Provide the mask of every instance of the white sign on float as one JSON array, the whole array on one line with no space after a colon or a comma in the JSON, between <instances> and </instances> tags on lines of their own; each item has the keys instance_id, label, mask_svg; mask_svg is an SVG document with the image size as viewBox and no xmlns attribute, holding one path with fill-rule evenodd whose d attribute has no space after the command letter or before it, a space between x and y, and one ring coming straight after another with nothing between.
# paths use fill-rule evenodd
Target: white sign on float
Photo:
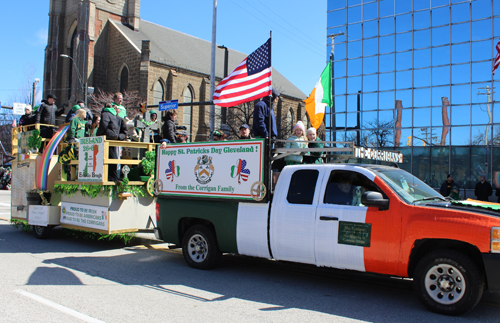
<instances>
[{"instance_id":1,"label":"white sign on float","mask_svg":"<svg viewBox=\"0 0 500 323\"><path fill-rule=\"evenodd\" d=\"M104 136L97 137L79 138L79 156L78 181L97 182L102 181L104 169Z\"/></svg>"},{"instance_id":2,"label":"white sign on float","mask_svg":"<svg viewBox=\"0 0 500 323\"><path fill-rule=\"evenodd\" d=\"M45 228L48 224L49 213L49 209L47 206L39 205L30 205L29 207L28 218L28 225L45 226Z\"/></svg>"},{"instance_id":3,"label":"white sign on float","mask_svg":"<svg viewBox=\"0 0 500 323\"><path fill-rule=\"evenodd\" d=\"M162 182L160 195L191 196L217 198L252 199L251 188L255 182L263 182L264 170L264 139L251 140L215 142L196 144L170 145L165 148L159 148L157 164L158 173L155 177Z\"/></svg>"},{"instance_id":4,"label":"white sign on float","mask_svg":"<svg viewBox=\"0 0 500 323\"><path fill-rule=\"evenodd\" d=\"M88 205L65 202L61 202L61 217L60 222L65 224L90 228L101 230L108 231L109 225L109 216L107 207L101 207L92 205Z\"/></svg>"},{"instance_id":5,"label":"white sign on float","mask_svg":"<svg viewBox=\"0 0 500 323\"><path fill-rule=\"evenodd\" d=\"M24 115L27 104L22 103L18 103L14 102L13 105L13 114L16 115Z\"/></svg>"}]
</instances>

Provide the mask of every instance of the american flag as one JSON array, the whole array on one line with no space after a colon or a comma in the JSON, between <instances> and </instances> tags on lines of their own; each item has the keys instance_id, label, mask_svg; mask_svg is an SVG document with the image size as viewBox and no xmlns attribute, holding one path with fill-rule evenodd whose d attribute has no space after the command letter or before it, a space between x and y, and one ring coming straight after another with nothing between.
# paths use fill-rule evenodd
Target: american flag
<instances>
[{"instance_id":1,"label":"american flag","mask_svg":"<svg viewBox=\"0 0 500 323\"><path fill-rule=\"evenodd\" d=\"M169 180L173 181L174 175L176 175L175 172L175 161L169 161L168 166L169 168L165 170L165 172L167 180Z\"/></svg>"},{"instance_id":2,"label":"american flag","mask_svg":"<svg viewBox=\"0 0 500 323\"><path fill-rule=\"evenodd\" d=\"M233 178L238 177L238 183L241 184L241 180L246 181L248 180L248 176L250 175L250 170L245 168L247 164L246 160L243 160L239 159L238 158L236 166L232 166L231 173L231 177Z\"/></svg>"},{"instance_id":3,"label":"american flag","mask_svg":"<svg viewBox=\"0 0 500 323\"><path fill-rule=\"evenodd\" d=\"M496 59L495 57L493 69L492 72L494 76L496 70L500 64L500 38L496 46L497 52Z\"/></svg>"},{"instance_id":4,"label":"american flag","mask_svg":"<svg viewBox=\"0 0 500 323\"><path fill-rule=\"evenodd\" d=\"M216 88L213 97L214 104L223 107L230 107L257 99L266 96L271 95L272 91L271 64L271 37L268 41L252 53L239 64L234 71L220 82Z\"/></svg>"}]
</instances>

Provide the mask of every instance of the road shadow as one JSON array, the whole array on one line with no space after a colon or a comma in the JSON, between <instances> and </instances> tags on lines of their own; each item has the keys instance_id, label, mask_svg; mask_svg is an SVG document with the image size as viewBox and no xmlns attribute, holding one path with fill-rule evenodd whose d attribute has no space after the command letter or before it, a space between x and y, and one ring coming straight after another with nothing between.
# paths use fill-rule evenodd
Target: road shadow
<instances>
[{"instance_id":1,"label":"road shadow","mask_svg":"<svg viewBox=\"0 0 500 323\"><path fill-rule=\"evenodd\" d=\"M277 311L295 308L373 322L419 322L433 320L443 322L464 322L472 320L483 322L498 322L498 310L494 305L480 304L471 312L460 317L449 317L430 313L421 305L412 289L412 281L359 273L337 270L230 255L225 255L220 266L212 270L196 270L187 266L181 254L140 248L126 248L133 253L109 257L67 257L44 260L48 264L54 264L86 273L125 285L138 285L158 291L202 302L215 302L233 298L266 304L259 311ZM500 306L499 297L489 300ZM105 270L111 262L114 271ZM181 287L188 287L189 292L183 292ZM207 297L206 292L218 295Z\"/></svg>"}]
</instances>

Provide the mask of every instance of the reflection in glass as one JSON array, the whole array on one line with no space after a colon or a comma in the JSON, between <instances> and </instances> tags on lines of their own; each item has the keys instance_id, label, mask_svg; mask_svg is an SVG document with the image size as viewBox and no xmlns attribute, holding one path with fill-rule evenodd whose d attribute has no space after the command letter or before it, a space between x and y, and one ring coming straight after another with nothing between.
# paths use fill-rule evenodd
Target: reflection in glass
<instances>
[{"instance_id":1,"label":"reflection in glass","mask_svg":"<svg viewBox=\"0 0 500 323\"><path fill-rule=\"evenodd\" d=\"M452 127L450 131L451 135L451 145L454 146L462 146L469 145L470 143L470 126L463 126L459 127Z\"/></svg>"},{"instance_id":2,"label":"reflection in glass","mask_svg":"<svg viewBox=\"0 0 500 323\"><path fill-rule=\"evenodd\" d=\"M451 63L454 64L461 63L465 63L470 61L470 53L469 48L470 44L469 43L465 43L465 44L452 45L451 48Z\"/></svg>"},{"instance_id":3,"label":"reflection in glass","mask_svg":"<svg viewBox=\"0 0 500 323\"><path fill-rule=\"evenodd\" d=\"M412 33L410 32L402 34L397 34L396 37L396 51L400 51L409 50L412 48Z\"/></svg>"},{"instance_id":4,"label":"reflection in glass","mask_svg":"<svg viewBox=\"0 0 500 323\"><path fill-rule=\"evenodd\" d=\"M451 124L455 126L456 125L469 125L471 120L470 115L470 105L458 106L453 105L451 108Z\"/></svg>"},{"instance_id":5,"label":"reflection in glass","mask_svg":"<svg viewBox=\"0 0 500 323\"><path fill-rule=\"evenodd\" d=\"M453 85L451 88L451 99L455 105L468 104L471 102L470 99L471 92L470 91L470 85Z\"/></svg>"},{"instance_id":6,"label":"reflection in glass","mask_svg":"<svg viewBox=\"0 0 500 323\"><path fill-rule=\"evenodd\" d=\"M377 36L378 32L378 22L377 20L373 20L373 21L364 22L363 25L363 36L364 38L368 38L372 37ZM375 14L376 16L376 11Z\"/></svg>"},{"instance_id":7,"label":"reflection in glass","mask_svg":"<svg viewBox=\"0 0 500 323\"><path fill-rule=\"evenodd\" d=\"M333 98L335 103L335 111L338 112L345 112L346 106L346 96L344 95L338 95L340 96L336 96Z\"/></svg>"},{"instance_id":8,"label":"reflection in glass","mask_svg":"<svg viewBox=\"0 0 500 323\"><path fill-rule=\"evenodd\" d=\"M364 92L368 92L377 91L378 79L378 75L376 74L372 75L365 75L363 78L363 90Z\"/></svg>"},{"instance_id":9,"label":"reflection in glass","mask_svg":"<svg viewBox=\"0 0 500 323\"><path fill-rule=\"evenodd\" d=\"M415 89L414 92L414 107L421 107L430 106L431 101L430 98L430 88L424 88L422 89Z\"/></svg>"},{"instance_id":10,"label":"reflection in glass","mask_svg":"<svg viewBox=\"0 0 500 323\"><path fill-rule=\"evenodd\" d=\"M393 54L389 54L385 55L380 55L379 58L379 72L383 72L392 71L394 70L394 59L395 55Z\"/></svg>"},{"instance_id":11,"label":"reflection in glass","mask_svg":"<svg viewBox=\"0 0 500 323\"><path fill-rule=\"evenodd\" d=\"M376 38L372 38L370 39L364 39L363 42L363 55L366 56L376 55L377 53L378 39Z\"/></svg>"},{"instance_id":12,"label":"reflection in glass","mask_svg":"<svg viewBox=\"0 0 500 323\"><path fill-rule=\"evenodd\" d=\"M485 41L473 42L472 45L472 60L475 61L486 60L490 60L492 57L491 52L492 54L492 45L491 40L487 40Z\"/></svg>"},{"instance_id":13,"label":"reflection in glass","mask_svg":"<svg viewBox=\"0 0 500 323\"><path fill-rule=\"evenodd\" d=\"M451 172L454 178L454 180L459 186L469 188L474 187L467 183L470 177L470 166L471 154L470 147L451 147Z\"/></svg>"},{"instance_id":14,"label":"reflection in glass","mask_svg":"<svg viewBox=\"0 0 500 323\"><path fill-rule=\"evenodd\" d=\"M361 77L359 76L355 77L351 77L347 79L347 94L356 93L361 90Z\"/></svg>"},{"instance_id":15,"label":"reflection in glass","mask_svg":"<svg viewBox=\"0 0 500 323\"><path fill-rule=\"evenodd\" d=\"M349 76L360 75L361 73L362 60L360 59L349 59L347 62L347 66L348 70L347 71Z\"/></svg>"},{"instance_id":16,"label":"reflection in glass","mask_svg":"<svg viewBox=\"0 0 500 323\"><path fill-rule=\"evenodd\" d=\"M450 21L450 8L448 7L440 7L442 8L437 8L432 10L432 26L435 27L435 26L448 25Z\"/></svg>"},{"instance_id":17,"label":"reflection in glass","mask_svg":"<svg viewBox=\"0 0 500 323\"><path fill-rule=\"evenodd\" d=\"M491 30L492 25L491 23L491 19L485 19L487 20L473 21L472 24L472 33L471 37L472 41L485 39L489 38L490 33L486 33L483 31L487 30Z\"/></svg>"},{"instance_id":18,"label":"reflection in glass","mask_svg":"<svg viewBox=\"0 0 500 323\"><path fill-rule=\"evenodd\" d=\"M377 2L371 2L373 3L365 4L364 3L363 10L363 20L368 20L377 18L377 13L378 9L377 6Z\"/></svg>"},{"instance_id":19,"label":"reflection in glass","mask_svg":"<svg viewBox=\"0 0 500 323\"><path fill-rule=\"evenodd\" d=\"M347 128L358 128L359 130L358 116L360 115L357 113L347 113Z\"/></svg>"},{"instance_id":20,"label":"reflection in glass","mask_svg":"<svg viewBox=\"0 0 500 323\"><path fill-rule=\"evenodd\" d=\"M352 23L361 21L361 6L356 6L354 7L349 7L348 10L348 23Z\"/></svg>"},{"instance_id":21,"label":"reflection in glass","mask_svg":"<svg viewBox=\"0 0 500 323\"><path fill-rule=\"evenodd\" d=\"M358 111L358 94L354 94L356 95L348 95L347 98L347 112Z\"/></svg>"},{"instance_id":22,"label":"reflection in glass","mask_svg":"<svg viewBox=\"0 0 500 323\"><path fill-rule=\"evenodd\" d=\"M451 43L450 42L449 30L450 26L444 26L446 27L442 27L434 28L432 30L432 45L435 46L443 45Z\"/></svg>"},{"instance_id":23,"label":"reflection in glass","mask_svg":"<svg viewBox=\"0 0 500 323\"><path fill-rule=\"evenodd\" d=\"M379 92L379 109L392 109L394 106L394 94L396 94L392 91L388 91L390 92Z\"/></svg>"},{"instance_id":24,"label":"reflection in glass","mask_svg":"<svg viewBox=\"0 0 500 323\"><path fill-rule=\"evenodd\" d=\"M384 36L379 38L379 53L389 53L394 52L394 35L390 35L388 36Z\"/></svg>"},{"instance_id":25,"label":"reflection in glass","mask_svg":"<svg viewBox=\"0 0 500 323\"><path fill-rule=\"evenodd\" d=\"M454 5L451 6L451 21L452 23L456 23L468 21L470 20L470 3L468 2L466 3L462 3Z\"/></svg>"},{"instance_id":26,"label":"reflection in glass","mask_svg":"<svg viewBox=\"0 0 500 323\"><path fill-rule=\"evenodd\" d=\"M356 23L358 24L352 24L347 26L347 33L349 41L357 40L362 38L361 23Z\"/></svg>"},{"instance_id":27,"label":"reflection in glass","mask_svg":"<svg viewBox=\"0 0 500 323\"><path fill-rule=\"evenodd\" d=\"M430 123L430 108L417 108L419 109L414 109L414 126L417 127L424 127L429 125Z\"/></svg>"},{"instance_id":28,"label":"reflection in glass","mask_svg":"<svg viewBox=\"0 0 500 323\"><path fill-rule=\"evenodd\" d=\"M453 43L468 42L470 38L470 23L461 23L463 24L452 25L451 28L451 38L452 36L451 42Z\"/></svg>"},{"instance_id":29,"label":"reflection in glass","mask_svg":"<svg viewBox=\"0 0 500 323\"><path fill-rule=\"evenodd\" d=\"M384 35L393 34L394 32L394 17L389 17L391 18L387 18L381 19L379 21L379 35Z\"/></svg>"},{"instance_id":30,"label":"reflection in glass","mask_svg":"<svg viewBox=\"0 0 500 323\"><path fill-rule=\"evenodd\" d=\"M346 12L345 8L340 10L333 11L327 13L327 26L332 27L346 24ZM328 1L329 3L333 1Z\"/></svg>"},{"instance_id":31,"label":"reflection in glass","mask_svg":"<svg viewBox=\"0 0 500 323\"><path fill-rule=\"evenodd\" d=\"M406 71L396 72L396 89L402 89L411 88L412 86L412 71L410 70Z\"/></svg>"},{"instance_id":32,"label":"reflection in glass","mask_svg":"<svg viewBox=\"0 0 500 323\"><path fill-rule=\"evenodd\" d=\"M430 0L421 0L419 1L412 1L414 2L413 5L414 6L413 9L415 11L423 9L427 9L430 8ZM427 10L426 12L428 12Z\"/></svg>"},{"instance_id":33,"label":"reflection in glass","mask_svg":"<svg viewBox=\"0 0 500 323\"><path fill-rule=\"evenodd\" d=\"M491 60L486 62L472 63L472 82L482 82L486 81L491 80L492 75L491 72Z\"/></svg>"},{"instance_id":34,"label":"reflection in glass","mask_svg":"<svg viewBox=\"0 0 500 323\"><path fill-rule=\"evenodd\" d=\"M407 52L396 53L396 70L400 70L411 69L412 67L412 52L410 51L405 51Z\"/></svg>"},{"instance_id":35,"label":"reflection in glass","mask_svg":"<svg viewBox=\"0 0 500 323\"><path fill-rule=\"evenodd\" d=\"M491 9L491 2L488 0L479 0L477 1L471 2L472 8L472 20L480 19L490 17L491 11L487 9ZM495 3L497 1L494 1L494 7L498 5L498 3Z\"/></svg>"},{"instance_id":36,"label":"reflection in glass","mask_svg":"<svg viewBox=\"0 0 500 323\"><path fill-rule=\"evenodd\" d=\"M422 29L425 28L429 28L430 22L430 11L421 11L419 12L415 12L414 15L414 30ZM419 3L424 2L426 1L417 1ZM416 6L416 4L413 5Z\"/></svg>"},{"instance_id":37,"label":"reflection in glass","mask_svg":"<svg viewBox=\"0 0 500 323\"><path fill-rule=\"evenodd\" d=\"M412 30L412 15L410 14L404 14L406 15L402 15L396 16L396 33L410 31Z\"/></svg>"},{"instance_id":38,"label":"reflection in glass","mask_svg":"<svg viewBox=\"0 0 500 323\"><path fill-rule=\"evenodd\" d=\"M445 146L449 144L448 136L446 136L444 141L441 139L443 131L443 127L435 127L433 126L430 131L430 135L429 136L431 141L431 145L434 146ZM441 117L441 110L440 107L436 114L440 119ZM434 112L434 108L432 111ZM434 115L433 113L433 117L434 119Z\"/></svg>"},{"instance_id":39,"label":"reflection in glass","mask_svg":"<svg viewBox=\"0 0 500 323\"><path fill-rule=\"evenodd\" d=\"M491 147L479 147L471 146L471 167L470 180L471 184L475 185L479 180L479 174L487 174L487 169L485 165L486 163L490 164L487 156L491 156ZM475 186L470 185L473 187Z\"/></svg>"},{"instance_id":40,"label":"reflection in glass","mask_svg":"<svg viewBox=\"0 0 500 323\"><path fill-rule=\"evenodd\" d=\"M394 15L394 2L392 1L380 1L379 4L379 13L380 17L390 16Z\"/></svg>"},{"instance_id":41,"label":"reflection in glass","mask_svg":"<svg viewBox=\"0 0 500 323\"><path fill-rule=\"evenodd\" d=\"M486 124L490 123L490 113L492 116L491 109L489 114L487 104L474 104L476 105L472 105L472 124Z\"/></svg>"},{"instance_id":42,"label":"reflection in glass","mask_svg":"<svg viewBox=\"0 0 500 323\"><path fill-rule=\"evenodd\" d=\"M354 58L362 56L361 43L361 41L356 41L352 42L349 42L348 45L348 58ZM336 47L335 48L336 50Z\"/></svg>"},{"instance_id":43,"label":"reflection in glass","mask_svg":"<svg viewBox=\"0 0 500 323\"><path fill-rule=\"evenodd\" d=\"M432 70L432 85L435 86L450 84L450 66L442 66L440 67L433 67Z\"/></svg>"},{"instance_id":44,"label":"reflection in glass","mask_svg":"<svg viewBox=\"0 0 500 323\"><path fill-rule=\"evenodd\" d=\"M345 127L346 118L346 114L344 113L338 113L340 114L336 114L336 127L340 129L344 129Z\"/></svg>"},{"instance_id":45,"label":"reflection in glass","mask_svg":"<svg viewBox=\"0 0 500 323\"><path fill-rule=\"evenodd\" d=\"M414 72L414 87L422 87L429 86L431 83L431 70L428 68L424 69L415 69Z\"/></svg>"},{"instance_id":46,"label":"reflection in glass","mask_svg":"<svg viewBox=\"0 0 500 323\"><path fill-rule=\"evenodd\" d=\"M379 74L379 90L381 91L390 90L395 88L394 77L394 72L391 72L387 73Z\"/></svg>"},{"instance_id":47,"label":"reflection in glass","mask_svg":"<svg viewBox=\"0 0 500 323\"><path fill-rule=\"evenodd\" d=\"M395 125L394 146L397 147L400 145L401 136L402 118L402 112L403 108L401 100L396 100L395 103L395 108L394 115Z\"/></svg>"},{"instance_id":48,"label":"reflection in glass","mask_svg":"<svg viewBox=\"0 0 500 323\"><path fill-rule=\"evenodd\" d=\"M364 93L362 97L362 110L365 111L376 110L377 108L377 93Z\"/></svg>"},{"instance_id":49,"label":"reflection in glass","mask_svg":"<svg viewBox=\"0 0 500 323\"><path fill-rule=\"evenodd\" d=\"M442 105L442 113L441 111L442 119L442 126L443 124L441 135L441 141L440 143L443 147L446 143L446 140L448 132L450 127L450 123L448 115L448 108L450 105L450 103L447 97L441 97Z\"/></svg>"},{"instance_id":50,"label":"reflection in glass","mask_svg":"<svg viewBox=\"0 0 500 323\"><path fill-rule=\"evenodd\" d=\"M447 85L446 86L434 87L432 89L432 103L431 101L432 106L442 106L443 103L442 100L443 97L449 98L450 96L450 87L451 86Z\"/></svg>"},{"instance_id":51,"label":"reflection in glass","mask_svg":"<svg viewBox=\"0 0 500 323\"><path fill-rule=\"evenodd\" d=\"M435 66L441 65L450 64L450 47L448 46L444 46L440 47L432 48L432 65Z\"/></svg>"},{"instance_id":52,"label":"reflection in glass","mask_svg":"<svg viewBox=\"0 0 500 323\"><path fill-rule=\"evenodd\" d=\"M430 38L431 40L430 34L430 30L428 29L424 29L426 30L415 31L414 34L414 47L415 49L422 48L430 47Z\"/></svg>"},{"instance_id":53,"label":"reflection in glass","mask_svg":"<svg viewBox=\"0 0 500 323\"><path fill-rule=\"evenodd\" d=\"M421 50L416 50L412 53L414 53L414 68L416 68L427 67L431 65L431 57L430 53L431 53L430 49L425 49Z\"/></svg>"},{"instance_id":54,"label":"reflection in glass","mask_svg":"<svg viewBox=\"0 0 500 323\"><path fill-rule=\"evenodd\" d=\"M460 65L452 65L451 74L452 72L452 84L469 83L470 81L470 64L464 64ZM471 102L469 101L467 102L463 102L461 103L466 103ZM464 96L467 93L463 93ZM467 98L469 97L468 95Z\"/></svg>"},{"instance_id":55,"label":"reflection in glass","mask_svg":"<svg viewBox=\"0 0 500 323\"><path fill-rule=\"evenodd\" d=\"M404 0L396 0L396 14L402 14L400 13L410 12L412 9L412 1ZM409 18L411 22L411 14ZM404 16L409 16L407 15L406 15Z\"/></svg>"},{"instance_id":56,"label":"reflection in glass","mask_svg":"<svg viewBox=\"0 0 500 323\"><path fill-rule=\"evenodd\" d=\"M421 179L425 182L425 181L429 182L430 176L430 168L431 164L430 159L430 149L427 147L413 147L413 169L412 174Z\"/></svg>"}]
</instances>

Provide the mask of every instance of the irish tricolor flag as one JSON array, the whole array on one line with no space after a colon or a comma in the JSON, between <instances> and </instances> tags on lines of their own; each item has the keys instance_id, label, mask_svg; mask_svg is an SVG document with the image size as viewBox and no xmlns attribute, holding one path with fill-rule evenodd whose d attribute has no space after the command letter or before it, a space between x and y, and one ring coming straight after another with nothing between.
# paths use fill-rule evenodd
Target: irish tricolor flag
<instances>
[{"instance_id":1,"label":"irish tricolor flag","mask_svg":"<svg viewBox=\"0 0 500 323\"><path fill-rule=\"evenodd\" d=\"M318 82L308 98L304 101L306 105L306 110L311 122L311 124L314 128L318 129L323 121L326 108L326 106L332 106L332 100L331 81L332 77L331 68L331 62L329 62L323 71Z\"/></svg>"}]
</instances>

